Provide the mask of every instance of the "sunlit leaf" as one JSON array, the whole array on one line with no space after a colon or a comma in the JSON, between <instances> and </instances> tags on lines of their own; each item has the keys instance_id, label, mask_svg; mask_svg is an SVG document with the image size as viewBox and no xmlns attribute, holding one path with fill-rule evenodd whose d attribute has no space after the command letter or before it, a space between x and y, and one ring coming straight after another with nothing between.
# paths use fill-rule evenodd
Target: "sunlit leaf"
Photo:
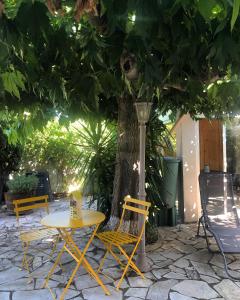
<instances>
[{"instance_id":1,"label":"sunlit leaf","mask_svg":"<svg viewBox=\"0 0 240 300\"><path fill-rule=\"evenodd\" d=\"M237 19L238 15L239 15L240 1L240 0L234 0L233 4L233 8L231 22L231 30L233 30L233 28Z\"/></svg>"}]
</instances>

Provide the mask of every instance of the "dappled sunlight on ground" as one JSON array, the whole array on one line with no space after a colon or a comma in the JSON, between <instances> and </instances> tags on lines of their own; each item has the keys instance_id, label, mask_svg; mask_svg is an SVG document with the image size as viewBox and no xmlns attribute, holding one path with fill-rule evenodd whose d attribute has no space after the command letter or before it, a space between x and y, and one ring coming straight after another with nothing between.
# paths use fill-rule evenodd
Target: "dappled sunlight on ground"
<instances>
[{"instance_id":1,"label":"dappled sunlight on ground","mask_svg":"<svg viewBox=\"0 0 240 300\"><path fill-rule=\"evenodd\" d=\"M83 268L80 268L69 290L65 299L106 300L119 300L123 299L134 300L148 299L153 300L163 300L222 299L236 300L240 299L240 283L227 278L224 269L222 258L219 254L208 254L204 238L195 238L196 230L196 224L182 225L174 228L164 227L159 228L160 238L156 244L147 246L148 261L151 266L151 271L145 274L146 279L144 280L132 273L125 278L121 289L117 293L115 286L120 277L121 271L116 262L109 256L104 266L104 271L109 277L100 276L111 292L112 296L104 296L102 290ZM1 212L0 217L0 300L28 300L52 299L49 290L41 288L45 277L53 262L49 261L48 256L39 251L32 251L30 255L33 263L32 282L30 282L26 271L20 269L22 256L22 251L17 232L15 217ZM64 253L62 260L63 269L57 268L49 283L52 291L58 298L75 265L68 254ZM87 258L93 268L97 269L100 259L103 255L103 248L96 239L87 251ZM39 226L39 221L45 214L43 210L22 217L22 222L27 229ZM240 276L240 256L229 255L228 260L230 269L233 275ZM90 228L77 232L75 236L81 249L89 238ZM51 211L65 210L68 206L68 201L59 201L54 203L50 203ZM45 252L51 252L49 241L35 243L39 246L43 247Z\"/></svg>"}]
</instances>

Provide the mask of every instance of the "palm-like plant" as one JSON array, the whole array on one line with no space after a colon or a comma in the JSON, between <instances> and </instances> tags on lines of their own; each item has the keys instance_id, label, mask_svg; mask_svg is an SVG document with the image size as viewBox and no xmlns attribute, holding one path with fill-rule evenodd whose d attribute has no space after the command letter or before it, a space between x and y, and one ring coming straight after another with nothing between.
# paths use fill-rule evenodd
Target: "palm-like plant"
<instances>
[{"instance_id":1,"label":"palm-like plant","mask_svg":"<svg viewBox=\"0 0 240 300\"><path fill-rule=\"evenodd\" d=\"M78 137L79 143L75 144L79 149L80 154L76 159L74 163L78 176L83 186L84 194L91 197L90 203L96 202L98 210L103 211L107 216L107 221L110 214L111 209L114 171L115 167L115 155L117 141L116 126L108 121L104 120L100 117L94 115L94 117L88 117L86 121L78 121L73 124L76 136ZM152 208L150 216L150 223L154 224L155 222L153 215L160 209L166 207L161 190L163 182L163 156L162 149L165 153L173 152L172 137L166 125L159 119L160 113L154 110L149 123L147 135L146 164L146 178L148 198L152 201Z\"/></svg>"},{"instance_id":2,"label":"palm-like plant","mask_svg":"<svg viewBox=\"0 0 240 300\"><path fill-rule=\"evenodd\" d=\"M173 144L173 138L170 132L167 127L159 118L160 115L159 112L153 110L153 112L149 123L147 135L146 164L146 188L147 194L149 199L151 199L152 205L150 213L150 222L153 223L154 215L160 209L167 207L167 205L163 196L163 178L164 174L163 157L166 153L174 153Z\"/></svg>"},{"instance_id":3,"label":"palm-like plant","mask_svg":"<svg viewBox=\"0 0 240 300\"><path fill-rule=\"evenodd\" d=\"M108 219L111 209L111 205L113 186L114 170L114 166L117 140L115 123L114 124L95 116L90 118L86 121L79 121L74 124L74 128L78 137L80 142L76 144L79 148L80 154L74 163L79 177L83 186L84 194L91 197L90 203L97 201L97 210L104 211Z\"/></svg>"}]
</instances>

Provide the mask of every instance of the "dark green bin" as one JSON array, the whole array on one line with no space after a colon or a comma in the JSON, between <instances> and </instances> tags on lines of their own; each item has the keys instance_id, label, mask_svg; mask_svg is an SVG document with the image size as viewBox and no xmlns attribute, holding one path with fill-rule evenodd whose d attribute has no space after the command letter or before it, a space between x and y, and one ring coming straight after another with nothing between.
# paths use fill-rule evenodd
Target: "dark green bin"
<instances>
[{"instance_id":1,"label":"dark green bin","mask_svg":"<svg viewBox=\"0 0 240 300\"><path fill-rule=\"evenodd\" d=\"M164 203L166 203L166 208L160 209L158 213L157 222L159 226L164 225L173 226L177 226L176 209L176 199L178 186L179 172L179 168L181 160L177 158L173 157L163 157L163 180L162 184L160 188L160 192Z\"/></svg>"}]
</instances>

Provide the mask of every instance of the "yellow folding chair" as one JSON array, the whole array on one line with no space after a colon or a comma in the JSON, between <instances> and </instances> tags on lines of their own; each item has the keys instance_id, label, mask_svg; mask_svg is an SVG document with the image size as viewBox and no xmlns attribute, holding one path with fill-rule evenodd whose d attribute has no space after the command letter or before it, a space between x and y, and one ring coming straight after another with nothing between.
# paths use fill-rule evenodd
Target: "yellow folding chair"
<instances>
[{"instance_id":1,"label":"yellow folding chair","mask_svg":"<svg viewBox=\"0 0 240 300\"><path fill-rule=\"evenodd\" d=\"M59 234L57 230L44 228L44 227L31 230L22 230L20 227L20 223L19 221L21 212L27 211L39 208L45 208L48 214L49 212L48 195L41 196L33 197L29 198L19 199L13 201L14 207L14 211L16 215L19 231L19 236L22 244L23 252L22 267L26 269L30 274L29 263L27 256L29 250L29 246L31 242L44 239L53 238L53 245L52 250L49 256L51 258L56 248L56 245L59 239ZM42 252L46 254L47 253L37 247L37 250ZM33 249L35 247L30 247Z\"/></svg>"},{"instance_id":2,"label":"yellow folding chair","mask_svg":"<svg viewBox=\"0 0 240 300\"><path fill-rule=\"evenodd\" d=\"M144 231L145 225L146 220L149 213L149 208L151 205L151 203L141 200L136 199L126 196L124 199L123 210L119 225L115 231L108 231L97 233L97 237L101 240L107 249L100 263L98 270L99 273L102 270L106 256L110 253L114 258L120 265L120 266L124 268L123 273L117 285L117 289L119 289L125 275L129 267L133 270L144 279L144 276L133 261L134 255L140 242ZM138 235L135 235L121 231L121 227L124 217L126 210L132 211L139 214L139 217L143 216L144 220L143 224L139 231ZM122 254L127 261L127 263L125 266L117 255L113 250L113 248L117 248L120 254ZM128 255L126 251L123 247L129 244L135 245L130 255ZM135 206L138 205L138 207Z\"/></svg>"}]
</instances>

